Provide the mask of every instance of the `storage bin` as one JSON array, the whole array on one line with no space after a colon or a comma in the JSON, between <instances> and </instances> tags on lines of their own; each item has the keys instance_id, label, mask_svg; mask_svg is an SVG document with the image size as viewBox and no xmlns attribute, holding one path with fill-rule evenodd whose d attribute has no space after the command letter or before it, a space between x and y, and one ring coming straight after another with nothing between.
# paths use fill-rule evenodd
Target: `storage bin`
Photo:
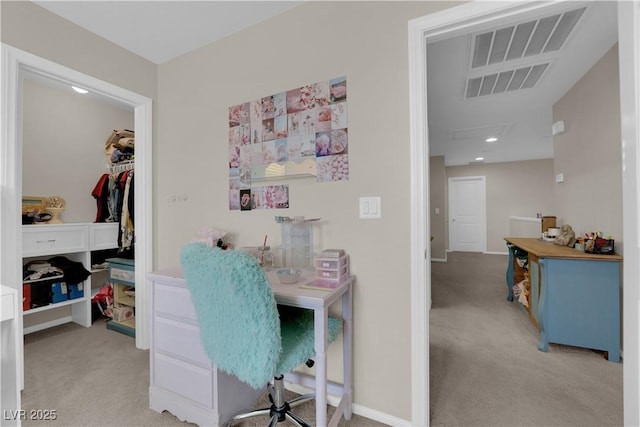
<instances>
[{"instance_id":1,"label":"storage bin","mask_svg":"<svg viewBox=\"0 0 640 427\"><path fill-rule=\"evenodd\" d=\"M348 270L348 265L343 265L342 267L336 270L328 269L316 269L316 278L335 280L339 280L343 276L347 274Z\"/></svg>"},{"instance_id":2,"label":"storage bin","mask_svg":"<svg viewBox=\"0 0 640 427\"><path fill-rule=\"evenodd\" d=\"M114 307L113 312L113 320L120 322L130 319L134 318L134 311L132 307L126 306L122 306L118 307Z\"/></svg>"},{"instance_id":3,"label":"storage bin","mask_svg":"<svg viewBox=\"0 0 640 427\"><path fill-rule=\"evenodd\" d=\"M62 302L68 300L68 293L67 286L65 282L55 282L50 284L51 290L51 302L54 303Z\"/></svg>"},{"instance_id":4,"label":"storage bin","mask_svg":"<svg viewBox=\"0 0 640 427\"><path fill-rule=\"evenodd\" d=\"M348 266L348 255L344 255L338 258L327 258L319 257L315 258L315 268L325 270L338 270L342 269L346 266Z\"/></svg>"},{"instance_id":5,"label":"storage bin","mask_svg":"<svg viewBox=\"0 0 640 427\"><path fill-rule=\"evenodd\" d=\"M22 303L23 311L28 311L31 307L31 284L25 284L27 283L23 284L23 298Z\"/></svg>"},{"instance_id":6,"label":"storage bin","mask_svg":"<svg viewBox=\"0 0 640 427\"><path fill-rule=\"evenodd\" d=\"M30 283L31 291L31 301L30 308L32 309L44 306L51 304L52 300L51 287L51 282L40 282L36 283Z\"/></svg>"},{"instance_id":7,"label":"storage bin","mask_svg":"<svg viewBox=\"0 0 640 427\"><path fill-rule=\"evenodd\" d=\"M82 298L84 295L84 289L83 283L78 283L80 284L72 284L68 285L68 299L73 299Z\"/></svg>"},{"instance_id":8,"label":"storage bin","mask_svg":"<svg viewBox=\"0 0 640 427\"><path fill-rule=\"evenodd\" d=\"M121 283L130 285L135 286L135 264L134 260L129 259L117 258L110 258L106 260L109 262L109 278L114 281Z\"/></svg>"}]
</instances>

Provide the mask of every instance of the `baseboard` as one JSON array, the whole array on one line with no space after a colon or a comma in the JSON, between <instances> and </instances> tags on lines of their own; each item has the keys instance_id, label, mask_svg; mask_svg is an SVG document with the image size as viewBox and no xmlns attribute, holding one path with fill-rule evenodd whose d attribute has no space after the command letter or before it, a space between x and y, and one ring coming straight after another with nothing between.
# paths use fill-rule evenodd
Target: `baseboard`
<instances>
[{"instance_id":1,"label":"baseboard","mask_svg":"<svg viewBox=\"0 0 640 427\"><path fill-rule=\"evenodd\" d=\"M385 424L393 426L412 426L411 422L358 404L352 404L352 412L357 415ZM285 387L286 389L299 394L314 393L313 389L289 382L285 380ZM328 404L335 407L339 404L339 397L334 395L329 394L327 398Z\"/></svg>"},{"instance_id":2,"label":"baseboard","mask_svg":"<svg viewBox=\"0 0 640 427\"><path fill-rule=\"evenodd\" d=\"M73 321L72 316L66 316L54 320L27 327L23 328L23 334L25 335L36 332L53 327L68 323Z\"/></svg>"},{"instance_id":3,"label":"baseboard","mask_svg":"<svg viewBox=\"0 0 640 427\"><path fill-rule=\"evenodd\" d=\"M447 258L446 257L444 258L433 258L432 256L431 261L432 262L441 262L445 263L447 262Z\"/></svg>"},{"instance_id":4,"label":"baseboard","mask_svg":"<svg viewBox=\"0 0 640 427\"><path fill-rule=\"evenodd\" d=\"M490 251L485 251L482 253L492 255L503 255L507 256L508 254L508 252L504 252Z\"/></svg>"}]
</instances>

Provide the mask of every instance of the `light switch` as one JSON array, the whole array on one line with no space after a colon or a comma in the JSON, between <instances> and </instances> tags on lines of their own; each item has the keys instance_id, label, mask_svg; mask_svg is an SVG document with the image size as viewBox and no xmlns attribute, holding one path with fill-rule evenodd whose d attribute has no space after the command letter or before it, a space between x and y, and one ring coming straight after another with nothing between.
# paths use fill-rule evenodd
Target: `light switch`
<instances>
[{"instance_id":1,"label":"light switch","mask_svg":"<svg viewBox=\"0 0 640 427\"><path fill-rule=\"evenodd\" d=\"M435 210L435 214L440 214L440 208L437 208L436 206Z\"/></svg>"},{"instance_id":2,"label":"light switch","mask_svg":"<svg viewBox=\"0 0 640 427\"><path fill-rule=\"evenodd\" d=\"M359 217L362 219L377 219L381 218L381 197L360 197L359 202Z\"/></svg>"}]
</instances>

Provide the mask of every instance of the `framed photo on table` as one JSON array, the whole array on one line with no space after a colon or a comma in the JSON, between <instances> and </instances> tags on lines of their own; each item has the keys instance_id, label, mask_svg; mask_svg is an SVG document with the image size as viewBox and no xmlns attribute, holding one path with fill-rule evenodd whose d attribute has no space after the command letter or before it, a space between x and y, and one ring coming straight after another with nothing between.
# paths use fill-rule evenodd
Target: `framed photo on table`
<instances>
[{"instance_id":1,"label":"framed photo on table","mask_svg":"<svg viewBox=\"0 0 640 427\"><path fill-rule=\"evenodd\" d=\"M32 212L36 210L39 212L44 212L46 208L46 197L30 196L22 196L22 215L26 215L27 213Z\"/></svg>"}]
</instances>

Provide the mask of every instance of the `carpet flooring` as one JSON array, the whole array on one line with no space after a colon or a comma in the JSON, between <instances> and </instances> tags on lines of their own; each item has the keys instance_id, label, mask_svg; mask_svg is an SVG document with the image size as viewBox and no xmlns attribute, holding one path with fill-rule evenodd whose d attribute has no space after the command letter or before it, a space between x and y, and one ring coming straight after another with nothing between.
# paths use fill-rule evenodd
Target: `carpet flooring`
<instances>
[{"instance_id":1,"label":"carpet flooring","mask_svg":"<svg viewBox=\"0 0 640 427\"><path fill-rule=\"evenodd\" d=\"M447 263L432 263L432 309L430 315L430 424L436 426L623 426L622 389L622 364L608 362L601 352L552 344L547 354L537 350L538 332L516 303L507 302L505 280L506 256L471 253L449 253ZM190 426L167 412L157 413L148 408L149 352L136 349L132 338L106 328L104 322L98 321L90 328L68 324L27 335L25 339L25 389L22 394L23 409L56 410L56 421L24 420L22 426ZM384 425L355 414L350 421L341 420L340 426L371 427ZM297 413L314 424L314 406L312 402L295 409ZM267 425L267 419L255 419L242 426ZM262 407L267 400L264 396L256 406Z\"/></svg>"},{"instance_id":2,"label":"carpet flooring","mask_svg":"<svg viewBox=\"0 0 640 427\"><path fill-rule=\"evenodd\" d=\"M551 344L548 352L537 351L539 333L517 303L506 301L507 288L504 282L508 256L456 252L448 254L448 263L432 262L432 309L430 315L430 407L431 426L623 426L623 392L622 363L613 363L606 360L603 352Z\"/></svg>"},{"instance_id":3,"label":"carpet flooring","mask_svg":"<svg viewBox=\"0 0 640 427\"><path fill-rule=\"evenodd\" d=\"M22 394L22 409L26 411L35 410L55 411L56 420L43 420L27 419L22 422L22 426L53 426L57 427L106 426L194 426L194 424L183 422L168 412L158 413L150 409L148 400L149 378L149 352L135 348L134 338L107 329L104 321L98 320L89 328L70 323L31 334L25 336L25 388ZM338 426L365 427L385 427L382 424L358 415L353 415L351 421L341 420ZM295 408L295 413L315 426L315 400ZM242 427L267 426L268 417L258 417L235 425ZM266 393L254 406L260 408L269 406ZM329 419L336 408L328 406ZM289 398L297 395L287 391L285 395Z\"/></svg>"}]
</instances>

